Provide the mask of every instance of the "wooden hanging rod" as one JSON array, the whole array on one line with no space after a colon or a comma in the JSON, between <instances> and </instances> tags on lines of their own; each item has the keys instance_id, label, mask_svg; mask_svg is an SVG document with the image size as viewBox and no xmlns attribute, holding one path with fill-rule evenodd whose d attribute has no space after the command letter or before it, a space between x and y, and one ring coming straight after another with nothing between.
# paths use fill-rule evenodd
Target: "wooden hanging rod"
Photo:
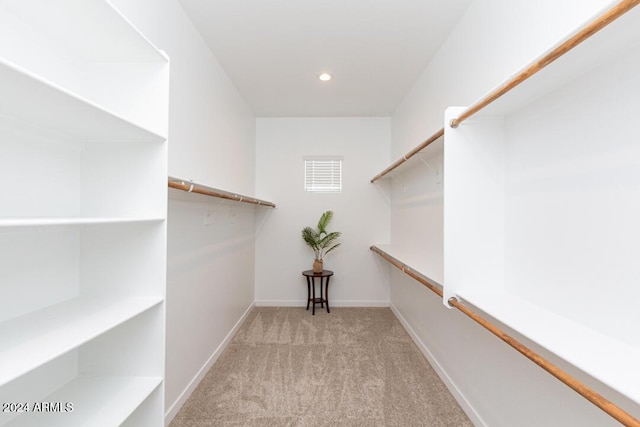
<instances>
[{"instance_id":1,"label":"wooden hanging rod","mask_svg":"<svg viewBox=\"0 0 640 427\"><path fill-rule=\"evenodd\" d=\"M640 421L592 389L582 383L555 365L533 351L464 305L457 298L453 297L448 300L449 305L456 308L513 348L582 396L625 426L630 427L640 427ZM421 274L415 272L408 266L375 246L371 246L371 250L377 253L394 266L424 285L442 298L443 294L441 290L420 278Z\"/></svg>"},{"instance_id":2,"label":"wooden hanging rod","mask_svg":"<svg viewBox=\"0 0 640 427\"><path fill-rule=\"evenodd\" d=\"M405 162L419 152L438 139L444 135L444 128L441 128L419 145L414 148L383 171L371 179L370 183L374 183L377 180L383 177L396 168Z\"/></svg>"},{"instance_id":3,"label":"wooden hanging rod","mask_svg":"<svg viewBox=\"0 0 640 427\"><path fill-rule=\"evenodd\" d=\"M246 196L220 190L176 178L169 177L168 182L168 187L171 188L200 194L234 201L253 204L261 206L271 207L275 208L276 206L274 203Z\"/></svg>"},{"instance_id":4,"label":"wooden hanging rod","mask_svg":"<svg viewBox=\"0 0 640 427\"><path fill-rule=\"evenodd\" d=\"M450 121L450 126L454 128L464 121L496 100L553 62L624 14L639 4L640 0L623 0L586 26L581 30L546 54L509 80L469 107L458 116Z\"/></svg>"},{"instance_id":5,"label":"wooden hanging rod","mask_svg":"<svg viewBox=\"0 0 640 427\"><path fill-rule=\"evenodd\" d=\"M438 286L435 281L434 281L413 269L379 248L374 245L370 247L370 250L378 254L388 262L414 279L419 282L442 298L444 296L439 284Z\"/></svg>"},{"instance_id":6,"label":"wooden hanging rod","mask_svg":"<svg viewBox=\"0 0 640 427\"><path fill-rule=\"evenodd\" d=\"M630 427L640 427L640 421L628 413L570 375L555 365L533 351L467 307L462 304L454 296L447 301L449 305L456 308L472 319L526 357L592 403L625 426Z\"/></svg>"}]
</instances>

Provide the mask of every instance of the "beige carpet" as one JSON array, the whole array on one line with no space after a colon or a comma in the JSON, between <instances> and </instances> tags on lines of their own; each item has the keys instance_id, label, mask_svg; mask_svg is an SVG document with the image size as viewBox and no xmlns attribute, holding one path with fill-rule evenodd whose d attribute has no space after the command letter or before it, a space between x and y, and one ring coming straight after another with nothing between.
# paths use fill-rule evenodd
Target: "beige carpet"
<instances>
[{"instance_id":1,"label":"beige carpet","mask_svg":"<svg viewBox=\"0 0 640 427\"><path fill-rule=\"evenodd\" d=\"M229 346L207 374L173 421L170 427L244 426L473 426L389 308L333 308L330 314L318 307L314 316L303 308L254 308Z\"/></svg>"}]
</instances>

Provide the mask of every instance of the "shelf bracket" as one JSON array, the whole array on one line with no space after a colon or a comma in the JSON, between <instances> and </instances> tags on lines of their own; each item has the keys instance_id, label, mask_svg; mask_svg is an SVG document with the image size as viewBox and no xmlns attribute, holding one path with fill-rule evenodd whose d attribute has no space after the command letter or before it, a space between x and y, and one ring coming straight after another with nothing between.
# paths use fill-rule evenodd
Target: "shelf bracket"
<instances>
[{"instance_id":1,"label":"shelf bracket","mask_svg":"<svg viewBox=\"0 0 640 427\"><path fill-rule=\"evenodd\" d=\"M392 174L390 174L389 177L390 177L392 181L394 181L400 186L401 190L402 193L406 192L406 188L404 182L396 177Z\"/></svg>"},{"instance_id":2,"label":"shelf bracket","mask_svg":"<svg viewBox=\"0 0 640 427\"><path fill-rule=\"evenodd\" d=\"M441 174L439 169L434 169L421 155L417 157L419 158L419 160L423 163L435 174L436 178L436 183L439 184L441 183Z\"/></svg>"},{"instance_id":3,"label":"shelf bracket","mask_svg":"<svg viewBox=\"0 0 640 427\"><path fill-rule=\"evenodd\" d=\"M424 156L418 156L419 160L427 166L432 172L437 173L437 171L422 157Z\"/></svg>"}]
</instances>

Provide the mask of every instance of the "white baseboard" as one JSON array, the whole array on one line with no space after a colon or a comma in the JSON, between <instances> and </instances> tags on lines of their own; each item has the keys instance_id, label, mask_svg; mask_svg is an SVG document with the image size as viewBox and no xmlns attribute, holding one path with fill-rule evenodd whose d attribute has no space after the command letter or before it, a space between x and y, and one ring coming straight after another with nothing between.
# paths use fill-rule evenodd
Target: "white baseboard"
<instances>
[{"instance_id":1,"label":"white baseboard","mask_svg":"<svg viewBox=\"0 0 640 427\"><path fill-rule=\"evenodd\" d=\"M482 419L465 397L448 375L437 360L432 354L416 333L408 322L391 302L389 306L393 312L430 364L466 414L475 426L487 426Z\"/></svg>"},{"instance_id":2,"label":"white baseboard","mask_svg":"<svg viewBox=\"0 0 640 427\"><path fill-rule=\"evenodd\" d=\"M306 307L306 301L294 300L256 300L254 303L256 307Z\"/></svg>"},{"instance_id":3,"label":"white baseboard","mask_svg":"<svg viewBox=\"0 0 640 427\"><path fill-rule=\"evenodd\" d=\"M229 344L246 318L256 304L252 303L243 314L230 331L221 343L198 372L178 398L165 413L165 426L168 426L174 418L201 381Z\"/></svg>"},{"instance_id":4,"label":"white baseboard","mask_svg":"<svg viewBox=\"0 0 640 427\"><path fill-rule=\"evenodd\" d=\"M330 307L389 307L390 303L388 300L381 301L377 300L340 300L334 301L330 300ZM255 306L260 307L306 307L307 303L306 301L296 300L255 300ZM315 307L318 309L319 305Z\"/></svg>"},{"instance_id":5,"label":"white baseboard","mask_svg":"<svg viewBox=\"0 0 640 427\"><path fill-rule=\"evenodd\" d=\"M332 307L389 307L390 302L387 300L379 301L381 300L348 300L344 301L330 301Z\"/></svg>"}]
</instances>

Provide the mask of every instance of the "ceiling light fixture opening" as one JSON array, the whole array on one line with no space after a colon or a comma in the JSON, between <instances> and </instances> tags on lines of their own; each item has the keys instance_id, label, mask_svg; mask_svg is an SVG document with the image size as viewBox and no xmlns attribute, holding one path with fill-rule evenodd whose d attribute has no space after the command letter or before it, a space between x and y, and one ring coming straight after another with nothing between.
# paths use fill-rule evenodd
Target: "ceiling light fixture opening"
<instances>
[{"instance_id":1,"label":"ceiling light fixture opening","mask_svg":"<svg viewBox=\"0 0 640 427\"><path fill-rule=\"evenodd\" d=\"M328 81L332 79L332 75L328 73L325 72L325 73L320 74L318 77L319 80L324 82Z\"/></svg>"}]
</instances>

